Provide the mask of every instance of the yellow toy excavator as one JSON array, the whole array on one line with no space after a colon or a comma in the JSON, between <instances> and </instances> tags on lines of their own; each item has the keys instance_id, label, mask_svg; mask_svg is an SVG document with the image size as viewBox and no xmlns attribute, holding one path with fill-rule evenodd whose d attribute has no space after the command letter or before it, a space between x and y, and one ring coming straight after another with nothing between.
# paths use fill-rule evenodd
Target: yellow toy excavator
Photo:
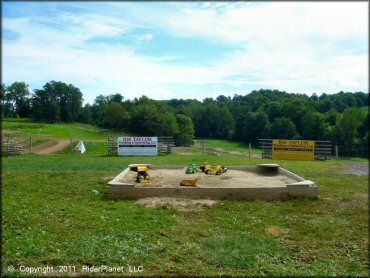
<instances>
[{"instance_id":1,"label":"yellow toy excavator","mask_svg":"<svg viewBox=\"0 0 370 278\"><path fill-rule=\"evenodd\" d=\"M199 182L200 178L196 178L196 179L183 180L180 182L180 186L193 186L191 187L197 186L195 185Z\"/></svg>"},{"instance_id":2,"label":"yellow toy excavator","mask_svg":"<svg viewBox=\"0 0 370 278\"><path fill-rule=\"evenodd\" d=\"M205 174L210 175L219 175L226 172L227 170L227 168L223 166L220 165L214 166L211 167L208 163L209 162L204 162L202 166L200 168Z\"/></svg>"},{"instance_id":3,"label":"yellow toy excavator","mask_svg":"<svg viewBox=\"0 0 370 278\"><path fill-rule=\"evenodd\" d=\"M150 183L150 177L148 173L148 167L146 166L139 166L138 165L137 170L136 182L141 183Z\"/></svg>"}]
</instances>

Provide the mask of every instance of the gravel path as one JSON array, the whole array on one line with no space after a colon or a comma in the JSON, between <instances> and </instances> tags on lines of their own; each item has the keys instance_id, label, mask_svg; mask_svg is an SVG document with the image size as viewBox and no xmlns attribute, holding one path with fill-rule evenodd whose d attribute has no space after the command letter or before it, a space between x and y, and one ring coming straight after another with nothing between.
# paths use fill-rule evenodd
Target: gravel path
<instances>
[{"instance_id":1,"label":"gravel path","mask_svg":"<svg viewBox=\"0 0 370 278\"><path fill-rule=\"evenodd\" d=\"M369 175L369 165L368 163L358 162L352 162L348 164L345 167L344 173L350 174L361 175Z\"/></svg>"}]
</instances>

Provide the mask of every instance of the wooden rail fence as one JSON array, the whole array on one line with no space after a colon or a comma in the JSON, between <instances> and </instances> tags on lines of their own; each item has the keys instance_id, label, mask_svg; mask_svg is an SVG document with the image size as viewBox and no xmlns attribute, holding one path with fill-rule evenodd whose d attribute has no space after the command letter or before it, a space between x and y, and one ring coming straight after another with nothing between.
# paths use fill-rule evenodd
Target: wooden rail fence
<instances>
[{"instance_id":1,"label":"wooden rail fence","mask_svg":"<svg viewBox=\"0 0 370 278\"><path fill-rule=\"evenodd\" d=\"M331 141L315 141L315 143L314 156L315 160L324 160L331 159L333 151L332 150L332 145ZM259 139L259 147L262 151L262 158L272 158L272 151L273 139Z\"/></svg>"},{"instance_id":2,"label":"wooden rail fence","mask_svg":"<svg viewBox=\"0 0 370 278\"><path fill-rule=\"evenodd\" d=\"M9 139L3 139L1 142L1 152L3 156L11 156L18 155L22 154L24 150L23 146L13 139L7 138Z\"/></svg>"}]
</instances>

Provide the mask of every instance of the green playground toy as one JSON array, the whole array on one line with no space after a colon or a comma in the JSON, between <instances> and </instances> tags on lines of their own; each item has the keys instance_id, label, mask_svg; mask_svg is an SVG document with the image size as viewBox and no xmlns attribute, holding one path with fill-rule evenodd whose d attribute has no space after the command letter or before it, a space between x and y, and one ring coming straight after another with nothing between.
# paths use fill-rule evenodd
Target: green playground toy
<instances>
[{"instance_id":1,"label":"green playground toy","mask_svg":"<svg viewBox=\"0 0 370 278\"><path fill-rule=\"evenodd\" d=\"M187 169L185 173L188 174L193 174L200 171L199 167L195 164L189 164Z\"/></svg>"}]
</instances>

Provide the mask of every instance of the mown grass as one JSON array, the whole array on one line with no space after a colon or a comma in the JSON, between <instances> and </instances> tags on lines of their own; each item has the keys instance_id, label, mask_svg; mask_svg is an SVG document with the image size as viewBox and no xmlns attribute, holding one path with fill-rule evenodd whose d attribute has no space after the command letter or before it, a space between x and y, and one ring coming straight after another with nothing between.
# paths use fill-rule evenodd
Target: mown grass
<instances>
[{"instance_id":1,"label":"mown grass","mask_svg":"<svg viewBox=\"0 0 370 278\"><path fill-rule=\"evenodd\" d=\"M357 176L341 172L349 163L342 161L278 161L246 158L241 156L226 155L221 157L197 155L189 156L176 154L153 157L107 157L88 154L28 155L3 158L3 242L3 273L7 275L25 275L19 272L8 272L8 266L39 266L76 265L79 272L82 265L111 266L144 265L143 275L234 275L238 276L275 275L321 275L364 276L368 274L368 176ZM287 201L233 201L223 200L206 210L182 212L168 206L159 206L155 208L146 208L130 200L110 201L104 196L106 182L121 171L130 163L152 163L158 165L186 165L192 162L200 164L204 161L229 165L250 165L262 162L277 162L286 168L308 179L315 181L319 188L319 198L314 200L306 199L295 199ZM270 227L280 232L274 234L268 233Z\"/></svg>"},{"instance_id":2,"label":"mown grass","mask_svg":"<svg viewBox=\"0 0 370 278\"><path fill-rule=\"evenodd\" d=\"M105 129L99 128L95 126L84 124L79 123L61 124L62 123L56 124L38 123L23 121L6 121L2 120L2 129L9 132L9 136L17 138L27 137L32 136L34 139L41 138L53 139L58 138L74 138L78 140L105 140L109 137L114 137L121 136L128 133L122 132L117 132Z\"/></svg>"},{"instance_id":3,"label":"mown grass","mask_svg":"<svg viewBox=\"0 0 370 278\"><path fill-rule=\"evenodd\" d=\"M228 151L237 151L247 153L249 152L249 145L244 143L226 140L210 139L206 139L205 142L206 142L205 147L214 149L217 148L221 148ZM258 146L253 146L251 150L251 153L257 154L261 154L261 150L256 148ZM197 140L200 142L203 140Z\"/></svg>"},{"instance_id":4,"label":"mown grass","mask_svg":"<svg viewBox=\"0 0 370 278\"><path fill-rule=\"evenodd\" d=\"M369 160L368 158L356 157L352 157L354 158L349 158L353 161L362 162L367 162L368 164Z\"/></svg>"},{"instance_id":5,"label":"mown grass","mask_svg":"<svg viewBox=\"0 0 370 278\"><path fill-rule=\"evenodd\" d=\"M107 142L93 142L83 141L84 144L86 149L86 153L84 155L88 154L89 155L93 154L94 155L103 155L101 156L107 155L108 151L108 149ZM71 150L72 149L68 148L57 153L61 154L71 154ZM73 141L73 146L77 145L79 141ZM76 153L73 155L82 155L77 153Z\"/></svg>"}]
</instances>

